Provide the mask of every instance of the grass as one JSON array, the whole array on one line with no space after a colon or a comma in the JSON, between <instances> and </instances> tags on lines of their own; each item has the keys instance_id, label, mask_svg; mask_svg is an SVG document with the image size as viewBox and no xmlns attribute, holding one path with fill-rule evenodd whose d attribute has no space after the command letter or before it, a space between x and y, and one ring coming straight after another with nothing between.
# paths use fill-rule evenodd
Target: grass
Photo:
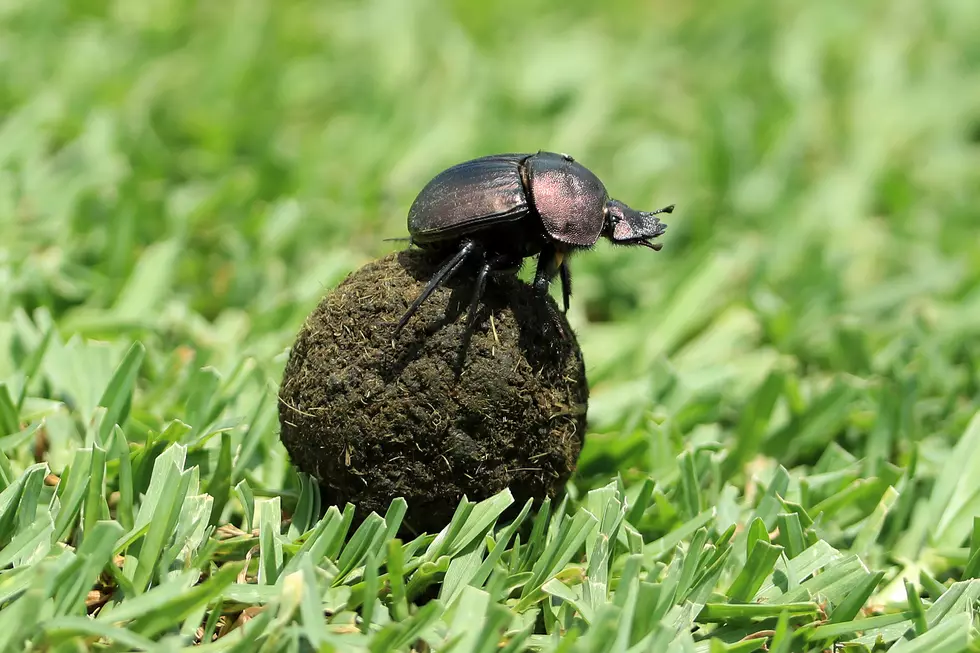
<instances>
[{"instance_id":1,"label":"grass","mask_svg":"<svg viewBox=\"0 0 980 653\"><path fill-rule=\"evenodd\" d=\"M980 591L980 339L980 45L980 5L973 0L753 3L532 2L236 0L225 3L32 0L0 3L0 650L443 651L470 653L533 651L976 651ZM483 153L540 149L572 152L633 207L678 206L660 255L602 246L576 260L572 321L583 344L592 391L588 442L566 499L506 523L497 519L513 500L508 493L461 506L446 530L405 542L394 539L404 503L352 530L350 507L322 510L311 482L292 471L277 437L275 392L287 348L306 314L349 270L390 250L418 188L445 166Z\"/></svg>"}]
</instances>

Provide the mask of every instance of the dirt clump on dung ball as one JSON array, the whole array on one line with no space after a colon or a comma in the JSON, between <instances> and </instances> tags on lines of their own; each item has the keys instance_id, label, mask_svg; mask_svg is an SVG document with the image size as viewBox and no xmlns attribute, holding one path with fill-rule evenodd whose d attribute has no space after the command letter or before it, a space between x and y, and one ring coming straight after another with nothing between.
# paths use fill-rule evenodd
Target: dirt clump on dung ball
<instances>
[{"instance_id":1,"label":"dirt clump on dung ball","mask_svg":"<svg viewBox=\"0 0 980 653\"><path fill-rule=\"evenodd\" d=\"M281 439L295 467L318 479L325 504L342 506L349 501L357 507L358 522L372 510L383 515L394 498L405 497L409 507L403 526L404 533L437 532L449 522L462 496L476 502L509 487L515 498L515 507L559 493L575 468L585 433L588 391L582 355L570 326L556 310L567 337L563 340L545 318L555 301L536 296L532 288L512 275L501 275L488 283L475 328L459 368L467 311L473 288L474 271L464 268L429 298L393 342L391 330L445 258L410 249L387 256L358 269L321 301L300 330L285 368L279 400Z\"/></svg>"}]
</instances>

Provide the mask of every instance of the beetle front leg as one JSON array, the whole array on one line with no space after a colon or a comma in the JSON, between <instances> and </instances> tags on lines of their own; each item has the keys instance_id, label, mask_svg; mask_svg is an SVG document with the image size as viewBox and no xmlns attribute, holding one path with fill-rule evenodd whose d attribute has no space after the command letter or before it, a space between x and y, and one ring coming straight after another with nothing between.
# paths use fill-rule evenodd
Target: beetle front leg
<instances>
[{"instance_id":1,"label":"beetle front leg","mask_svg":"<svg viewBox=\"0 0 980 653\"><path fill-rule=\"evenodd\" d=\"M563 299L563 304L564 312L567 313L569 309L571 293L571 284L570 271L568 265L567 259L562 261L559 270L561 280Z\"/></svg>"},{"instance_id":2,"label":"beetle front leg","mask_svg":"<svg viewBox=\"0 0 980 653\"><path fill-rule=\"evenodd\" d=\"M562 266L562 258L553 247L546 247L539 256L533 287L536 292L546 304L551 280ZM552 323L562 339L567 339L567 335L561 323L561 318L557 313L557 306L552 310L548 310L548 321ZM565 300L566 312L567 310L568 299L566 295ZM564 288L565 277L562 278Z\"/></svg>"},{"instance_id":3,"label":"beetle front leg","mask_svg":"<svg viewBox=\"0 0 980 653\"><path fill-rule=\"evenodd\" d=\"M548 294L551 282L558 270L560 260L554 247L545 247L538 257L536 272L533 284L534 290L543 296Z\"/></svg>"}]
</instances>

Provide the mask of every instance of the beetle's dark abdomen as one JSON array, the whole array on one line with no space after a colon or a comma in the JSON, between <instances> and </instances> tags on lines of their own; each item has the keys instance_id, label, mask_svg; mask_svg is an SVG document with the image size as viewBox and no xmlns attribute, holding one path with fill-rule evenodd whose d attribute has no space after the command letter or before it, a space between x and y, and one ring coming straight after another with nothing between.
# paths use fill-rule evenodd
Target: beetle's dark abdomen
<instances>
[{"instance_id":1,"label":"beetle's dark abdomen","mask_svg":"<svg viewBox=\"0 0 980 653\"><path fill-rule=\"evenodd\" d=\"M409 212L408 228L414 242L421 244L453 238L482 228L488 225L514 221L526 216L529 210L529 202L524 190L521 177L521 163L528 154L510 154L484 157L453 166L434 177L417 196Z\"/></svg>"},{"instance_id":2,"label":"beetle's dark abdomen","mask_svg":"<svg viewBox=\"0 0 980 653\"><path fill-rule=\"evenodd\" d=\"M541 152L528 159L527 164L530 189L534 206L540 216L545 229L553 239L574 246L590 247L596 243L603 229L605 204L608 199L607 191L601 181L589 170L575 161L557 154Z\"/></svg>"}]
</instances>

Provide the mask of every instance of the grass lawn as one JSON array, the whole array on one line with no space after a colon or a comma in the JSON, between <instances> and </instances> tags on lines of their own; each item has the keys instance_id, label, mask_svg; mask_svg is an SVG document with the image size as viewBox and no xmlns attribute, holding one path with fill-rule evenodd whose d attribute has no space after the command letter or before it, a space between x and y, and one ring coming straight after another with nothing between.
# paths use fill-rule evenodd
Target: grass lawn
<instances>
[{"instance_id":1,"label":"grass lawn","mask_svg":"<svg viewBox=\"0 0 980 653\"><path fill-rule=\"evenodd\" d=\"M339 0L0 0L0 651L286 651L619 652L878 651L950 653L980 649L980 217L980 4L976 0L728 2ZM410 202L433 173L483 153L538 150L569 152L601 176L613 195L640 209L677 203L661 253L602 245L576 259L571 321L583 348L591 391L587 441L566 497L510 521L497 519L514 500L508 492L460 507L447 529L406 542L395 539L405 503L352 528L350 506L322 511L315 485L292 469L279 439L276 394L289 347L305 317L350 271L399 247Z\"/></svg>"}]
</instances>

